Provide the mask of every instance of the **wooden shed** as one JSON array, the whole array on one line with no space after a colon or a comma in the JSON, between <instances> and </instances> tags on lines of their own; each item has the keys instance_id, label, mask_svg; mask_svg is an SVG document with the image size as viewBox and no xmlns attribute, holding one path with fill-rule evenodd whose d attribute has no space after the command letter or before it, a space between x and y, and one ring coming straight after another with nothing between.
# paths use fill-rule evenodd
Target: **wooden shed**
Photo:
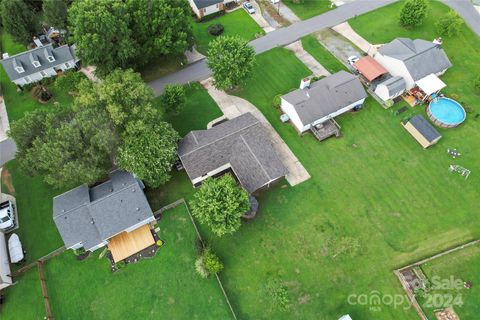
<instances>
[{"instance_id":1,"label":"wooden shed","mask_svg":"<svg viewBox=\"0 0 480 320\"><path fill-rule=\"evenodd\" d=\"M441 139L441 135L425 118L420 115L416 115L409 120L405 123L402 123L403 127L414 137L421 146L425 149L431 146L436 143Z\"/></svg>"}]
</instances>

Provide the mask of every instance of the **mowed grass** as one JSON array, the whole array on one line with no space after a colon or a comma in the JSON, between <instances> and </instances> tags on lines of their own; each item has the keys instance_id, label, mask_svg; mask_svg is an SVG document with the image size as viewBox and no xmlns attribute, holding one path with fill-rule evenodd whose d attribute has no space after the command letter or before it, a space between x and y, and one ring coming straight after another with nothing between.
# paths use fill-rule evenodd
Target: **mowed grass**
<instances>
[{"instance_id":1,"label":"mowed grass","mask_svg":"<svg viewBox=\"0 0 480 320\"><path fill-rule=\"evenodd\" d=\"M48 85L48 90L53 94L53 98L46 104L42 104L32 97L30 91L26 90L22 91L17 91L16 85L11 82L2 66L0 66L0 78L1 94L3 94L8 116L10 122L20 119L27 113L40 108L48 108L53 106L53 103L58 102L60 106L69 106L72 102L72 97L66 92L62 92L58 90L52 85ZM10 56L28 50L25 46L15 42L12 37L0 29L0 40L1 46L0 50L3 52L8 52Z\"/></svg>"},{"instance_id":2,"label":"mowed grass","mask_svg":"<svg viewBox=\"0 0 480 320\"><path fill-rule=\"evenodd\" d=\"M37 266L33 268L19 277L14 278L15 284L7 289L5 293L5 301L0 308L0 319L19 320L31 319L34 320L41 320L45 319L45 310Z\"/></svg>"},{"instance_id":3,"label":"mowed grass","mask_svg":"<svg viewBox=\"0 0 480 320\"><path fill-rule=\"evenodd\" d=\"M77 261L73 253L68 252L47 262L45 266L45 275L54 317L58 319L118 319L122 318L137 319L230 319L231 315L220 288L215 278L203 279L196 273L194 263L197 256L197 236L185 206L180 206L164 213L159 225L160 229L160 238L166 242L154 258L143 260L135 264L129 265L115 273L111 272L107 258L98 258L99 251L84 261Z\"/></svg>"},{"instance_id":4,"label":"mowed grass","mask_svg":"<svg viewBox=\"0 0 480 320\"><path fill-rule=\"evenodd\" d=\"M434 310L438 309L441 307L447 307L453 303L454 310L460 317L460 319L476 319L480 313L480 285L480 275L479 271L480 261L480 246L478 244L447 255L422 265L422 270L434 286L439 286L429 292L425 298L417 298L424 311L428 317L434 318ZM463 287L463 282L468 282L472 283L472 289L467 289Z\"/></svg>"},{"instance_id":5,"label":"mowed grass","mask_svg":"<svg viewBox=\"0 0 480 320\"><path fill-rule=\"evenodd\" d=\"M302 38L301 40L303 48L319 62L323 66L331 73L337 72L341 70L349 71L347 69L341 62L328 52L313 35L309 35Z\"/></svg>"},{"instance_id":6,"label":"mowed grass","mask_svg":"<svg viewBox=\"0 0 480 320\"><path fill-rule=\"evenodd\" d=\"M330 0L282 0L282 3L292 10L300 19L304 20L318 15L331 10L331 4Z\"/></svg>"},{"instance_id":7,"label":"mowed grass","mask_svg":"<svg viewBox=\"0 0 480 320\"><path fill-rule=\"evenodd\" d=\"M16 198L19 223L19 228L14 231L20 238L23 248L26 252L25 257L28 263L34 261L60 247L63 246L63 242L53 221L53 197L64 192L63 190L57 190L52 188L43 181L43 177L30 177L22 172L17 161L13 160L6 164L4 168L10 175L14 190L12 193ZM2 192L9 193L5 182L2 182ZM1 176L5 176L5 171Z\"/></svg>"},{"instance_id":8,"label":"mowed grass","mask_svg":"<svg viewBox=\"0 0 480 320\"><path fill-rule=\"evenodd\" d=\"M209 42L216 38L208 33L208 27L214 24L222 24L224 27L224 32L221 36L225 35L234 36L238 36L248 41L255 39L257 35L263 35L264 33L263 29L254 21L244 9L239 9L237 10L207 21L201 22L196 22L192 17L192 23L193 33L197 49L199 52L205 55L207 52Z\"/></svg>"}]
</instances>

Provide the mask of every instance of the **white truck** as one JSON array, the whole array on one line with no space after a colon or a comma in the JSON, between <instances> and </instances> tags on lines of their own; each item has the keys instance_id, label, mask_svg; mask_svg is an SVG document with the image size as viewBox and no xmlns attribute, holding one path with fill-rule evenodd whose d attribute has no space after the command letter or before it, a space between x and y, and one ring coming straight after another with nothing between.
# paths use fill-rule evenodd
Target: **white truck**
<instances>
[{"instance_id":1,"label":"white truck","mask_svg":"<svg viewBox=\"0 0 480 320\"><path fill-rule=\"evenodd\" d=\"M12 228L14 227L15 223L15 207L12 201L8 200L1 203L0 204L0 231L7 231Z\"/></svg>"}]
</instances>

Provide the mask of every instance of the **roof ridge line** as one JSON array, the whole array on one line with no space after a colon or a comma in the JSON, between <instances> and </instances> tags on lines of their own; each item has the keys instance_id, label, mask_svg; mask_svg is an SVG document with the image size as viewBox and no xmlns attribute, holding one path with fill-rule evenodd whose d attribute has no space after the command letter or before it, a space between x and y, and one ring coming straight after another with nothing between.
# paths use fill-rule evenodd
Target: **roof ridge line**
<instances>
[{"instance_id":1,"label":"roof ridge line","mask_svg":"<svg viewBox=\"0 0 480 320\"><path fill-rule=\"evenodd\" d=\"M270 176L265 169L262 164L254 153L251 149L248 143L243 136L244 135L240 135L240 137L244 143L245 144L252 155L258 163L262 169L262 170L268 179L271 180L271 178Z\"/></svg>"}]
</instances>

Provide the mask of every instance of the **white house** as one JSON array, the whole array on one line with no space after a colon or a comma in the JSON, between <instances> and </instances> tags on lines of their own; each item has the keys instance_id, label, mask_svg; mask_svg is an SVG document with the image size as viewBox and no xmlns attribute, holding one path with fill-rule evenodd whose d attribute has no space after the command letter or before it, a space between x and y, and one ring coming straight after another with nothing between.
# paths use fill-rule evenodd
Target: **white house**
<instances>
[{"instance_id":1,"label":"white house","mask_svg":"<svg viewBox=\"0 0 480 320\"><path fill-rule=\"evenodd\" d=\"M438 42L430 42L425 40L419 39L412 40L407 38L397 38L391 42L382 46L375 55L374 59L384 66L392 76L398 76L403 78L406 83L406 89L408 90L414 87L417 81L431 74L438 76L442 75L446 70L452 66L446 54Z\"/></svg>"},{"instance_id":2,"label":"white house","mask_svg":"<svg viewBox=\"0 0 480 320\"><path fill-rule=\"evenodd\" d=\"M288 115L291 121L300 133L303 133L312 127L325 122L354 108L362 105L367 95L358 77L345 71L341 71L310 84L309 82L302 82L301 88L291 92L281 97L281 108L284 113Z\"/></svg>"},{"instance_id":3,"label":"white house","mask_svg":"<svg viewBox=\"0 0 480 320\"><path fill-rule=\"evenodd\" d=\"M398 76L394 76L378 84L375 89L375 94L384 101L392 100L401 95L406 89L406 83L403 77Z\"/></svg>"},{"instance_id":4,"label":"white house","mask_svg":"<svg viewBox=\"0 0 480 320\"><path fill-rule=\"evenodd\" d=\"M73 47L66 45L54 48L52 44L44 46L40 46L36 48L11 56L6 53L3 54L3 58L0 62L12 82L19 86L23 86L27 84L36 82L48 77L56 76L58 71L65 71L76 67L78 60L75 55Z\"/></svg>"},{"instance_id":5,"label":"white house","mask_svg":"<svg viewBox=\"0 0 480 320\"><path fill-rule=\"evenodd\" d=\"M9 259L7 249L6 238L5 234L2 232L0 232L0 291L5 288L13 284L12 280Z\"/></svg>"},{"instance_id":6,"label":"white house","mask_svg":"<svg viewBox=\"0 0 480 320\"><path fill-rule=\"evenodd\" d=\"M189 0L190 5L192 9L196 15L199 19L203 18L205 16L221 11L225 9L225 4L233 1L231 0Z\"/></svg>"}]
</instances>

